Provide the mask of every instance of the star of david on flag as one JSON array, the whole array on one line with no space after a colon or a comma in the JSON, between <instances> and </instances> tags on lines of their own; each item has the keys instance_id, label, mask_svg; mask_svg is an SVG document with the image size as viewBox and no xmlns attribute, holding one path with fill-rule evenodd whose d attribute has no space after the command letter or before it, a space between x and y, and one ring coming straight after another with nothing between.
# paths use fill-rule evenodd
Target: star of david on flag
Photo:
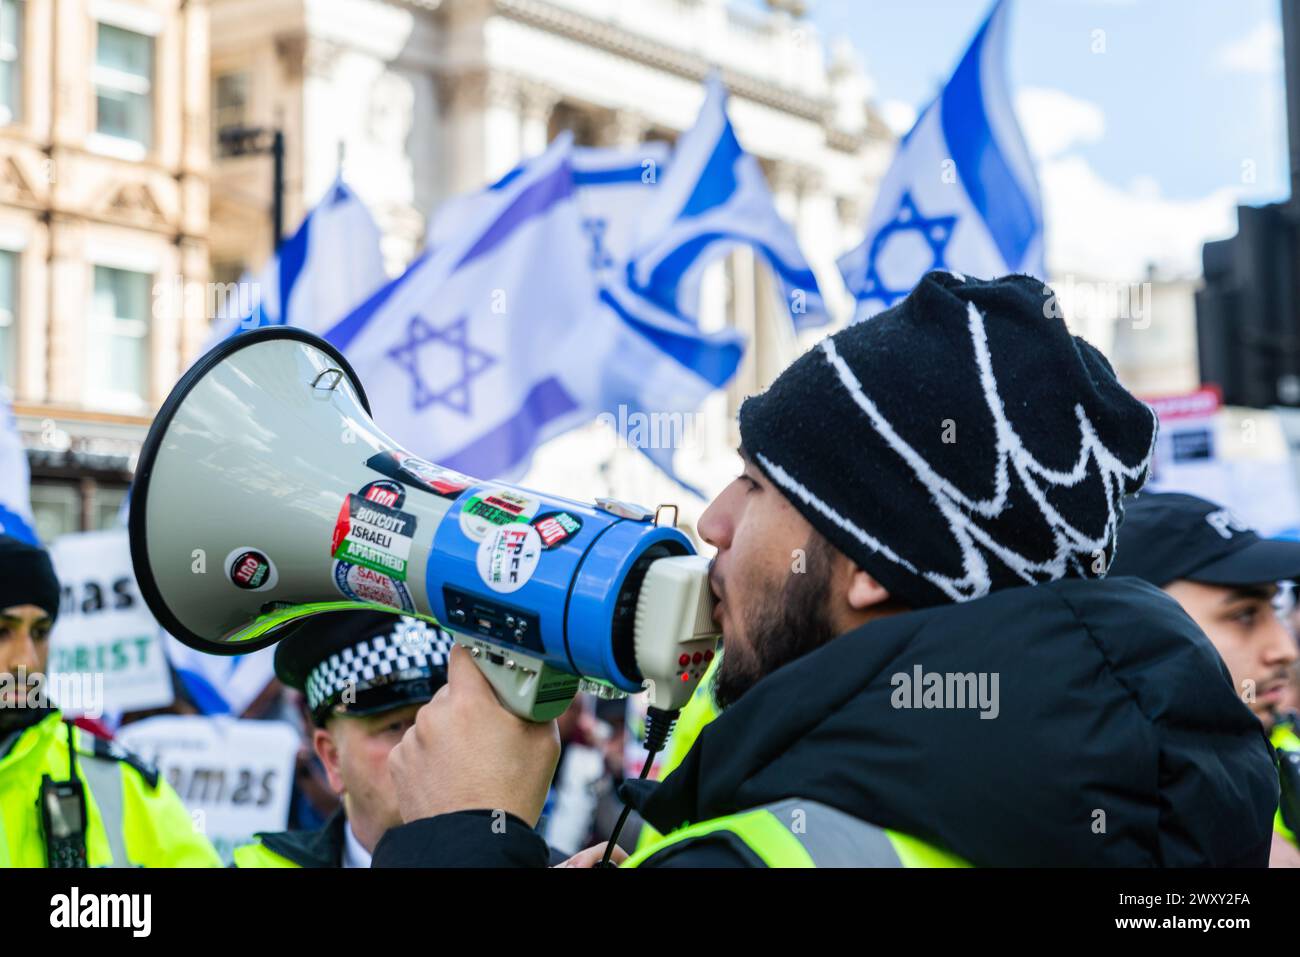
<instances>
[{"instance_id":1,"label":"star of david on flag","mask_svg":"<svg viewBox=\"0 0 1300 957\"><path fill-rule=\"evenodd\" d=\"M1045 279L1041 201L1033 166L1014 114L1004 66L1010 0L998 0L940 95L924 111L899 146L896 156L883 181L867 223L864 241L837 262L856 303L854 320L866 319L907 295L925 273L938 268L985 277L1019 272Z\"/></svg>"},{"instance_id":2,"label":"star of david on flag","mask_svg":"<svg viewBox=\"0 0 1300 957\"><path fill-rule=\"evenodd\" d=\"M494 357L470 344L468 340L468 317L463 315L442 328L435 328L417 315L409 319L406 339L388 351L387 355L410 375L413 388L412 409L420 411L435 403L442 403L453 410L467 416L472 414L470 403L470 386L473 379L495 362ZM447 347L446 352L454 353L456 357L452 362L450 380L437 389L432 388L421 369L420 354L423 347L438 343Z\"/></svg>"}]
</instances>

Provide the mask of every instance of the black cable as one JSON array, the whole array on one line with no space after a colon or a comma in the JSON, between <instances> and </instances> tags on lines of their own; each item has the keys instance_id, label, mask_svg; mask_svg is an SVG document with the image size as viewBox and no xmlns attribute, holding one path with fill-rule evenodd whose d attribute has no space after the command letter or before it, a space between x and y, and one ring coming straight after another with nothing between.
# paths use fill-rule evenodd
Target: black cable
<instances>
[{"instance_id":1,"label":"black cable","mask_svg":"<svg viewBox=\"0 0 1300 957\"><path fill-rule=\"evenodd\" d=\"M664 746L680 714L680 709L667 711L652 707L647 710L646 721L646 737L645 744L647 756L637 780L646 779L652 767L654 757ZM611 861L612 853L623 828L632 809L631 805L625 802L598 867L617 867Z\"/></svg>"}]
</instances>

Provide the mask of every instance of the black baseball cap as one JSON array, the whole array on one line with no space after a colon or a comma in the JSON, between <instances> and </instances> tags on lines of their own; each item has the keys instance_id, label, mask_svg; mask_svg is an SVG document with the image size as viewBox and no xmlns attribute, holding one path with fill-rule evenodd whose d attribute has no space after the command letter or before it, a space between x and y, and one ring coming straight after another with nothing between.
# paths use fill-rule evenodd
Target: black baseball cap
<instances>
[{"instance_id":1,"label":"black baseball cap","mask_svg":"<svg viewBox=\"0 0 1300 957\"><path fill-rule=\"evenodd\" d=\"M446 681L447 659L453 639L447 631L418 619L383 612L339 611L310 617L277 645L274 661L275 672L282 682L304 693L313 721L321 727L330 715L365 716L414 703L426 703Z\"/></svg>"},{"instance_id":2,"label":"black baseball cap","mask_svg":"<svg viewBox=\"0 0 1300 957\"><path fill-rule=\"evenodd\" d=\"M1143 493L1126 499L1124 517L1118 533L1115 557L1107 576L1134 576L1161 587L1177 579L1222 586L1246 586L1300 579L1300 542L1265 539L1221 505L1184 493Z\"/></svg>"}]
</instances>

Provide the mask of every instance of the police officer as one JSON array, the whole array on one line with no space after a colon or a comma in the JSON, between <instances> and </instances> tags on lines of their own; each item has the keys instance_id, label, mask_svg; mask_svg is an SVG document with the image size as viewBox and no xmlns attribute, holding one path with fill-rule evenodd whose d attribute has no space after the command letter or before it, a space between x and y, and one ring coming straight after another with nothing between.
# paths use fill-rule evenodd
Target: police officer
<instances>
[{"instance_id":1,"label":"police officer","mask_svg":"<svg viewBox=\"0 0 1300 957\"><path fill-rule=\"evenodd\" d=\"M44 677L49 651L49 635L58 611L60 587L46 551L13 538L0 535L0 867L165 867L220 866L220 859L208 840L193 827L190 815L170 785L160 779L157 771L120 747L76 728L45 700Z\"/></svg>"},{"instance_id":2,"label":"police officer","mask_svg":"<svg viewBox=\"0 0 1300 957\"><path fill-rule=\"evenodd\" d=\"M1185 493L1141 494L1128 505L1110 575L1132 575L1156 585L1176 600L1207 636L1221 656L1239 696L1262 723L1275 749L1300 755L1300 741L1295 732L1295 716L1281 709L1297 660L1297 642L1273 608L1280 582L1300 579L1300 542L1264 539L1221 505ZM1300 763L1282 754L1282 805L1276 818L1271 866L1300 866L1300 855L1295 847L1296 813L1288 807L1288 796L1300 799Z\"/></svg>"},{"instance_id":3,"label":"police officer","mask_svg":"<svg viewBox=\"0 0 1300 957\"><path fill-rule=\"evenodd\" d=\"M257 834L257 842L237 848L233 856L237 867L369 867L371 851L386 830L402 822L387 765L388 753L411 725L417 711L446 681L446 656L451 640L448 634L419 620L378 612L339 612L312 618L278 645L275 657L276 675L286 684L305 693L313 724L312 745L327 773L331 787L342 799L340 809L318 830Z\"/></svg>"}]
</instances>

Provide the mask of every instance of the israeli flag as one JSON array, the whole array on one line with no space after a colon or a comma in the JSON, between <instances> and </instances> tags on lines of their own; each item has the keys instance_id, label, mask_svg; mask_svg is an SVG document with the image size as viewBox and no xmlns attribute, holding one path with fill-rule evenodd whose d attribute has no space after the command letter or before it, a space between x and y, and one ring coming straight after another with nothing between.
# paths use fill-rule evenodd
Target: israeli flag
<instances>
[{"instance_id":1,"label":"israeli flag","mask_svg":"<svg viewBox=\"0 0 1300 957\"><path fill-rule=\"evenodd\" d=\"M646 142L636 147L626 148L575 147L573 154L574 179L583 230L590 245L590 264L595 274L603 281L620 283L644 219L658 201L659 185L669 162L670 147L664 142Z\"/></svg>"},{"instance_id":2,"label":"israeli flag","mask_svg":"<svg viewBox=\"0 0 1300 957\"><path fill-rule=\"evenodd\" d=\"M603 279L624 268L642 220L650 208L670 156L669 144L655 141L632 147L572 147L570 162L583 231L589 243L589 264L595 274ZM530 156L483 191L455 197L445 202L432 219L427 234L426 249L440 249L463 234L493 201L493 196L526 171L539 158Z\"/></svg>"},{"instance_id":3,"label":"israeli flag","mask_svg":"<svg viewBox=\"0 0 1300 957\"><path fill-rule=\"evenodd\" d=\"M271 261L254 280L241 279L237 302L228 302L215 323L206 349L233 334L262 326L292 325L318 334L334 325L387 282L381 250L381 234L367 207L339 176L321 201L310 211L292 237L282 243Z\"/></svg>"},{"instance_id":4,"label":"israeli flag","mask_svg":"<svg viewBox=\"0 0 1300 957\"><path fill-rule=\"evenodd\" d=\"M704 498L704 492L681 477L675 469L674 454L683 443L695 440L692 417L708 394L725 386L737 371L746 347L746 337L730 327L711 333L702 332L694 321L657 306L613 276L599 287L600 323L613 334L602 369L597 418L615 430L621 440L640 451L673 480L696 496Z\"/></svg>"},{"instance_id":5,"label":"israeli flag","mask_svg":"<svg viewBox=\"0 0 1300 957\"><path fill-rule=\"evenodd\" d=\"M679 139L657 198L641 225L638 244L630 260L628 286L661 307L694 319L698 316L700 274L707 265L737 245L749 245L772 270L797 331L826 324L829 318L815 275L801 251L793 228L779 215L757 160L741 148L726 112L726 91L716 74L706 82L706 98L694 126Z\"/></svg>"},{"instance_id":6,"label":"israeli flag","mask_svg":"<svg viewBox=\"0 0 1300 957\"><path fill-rule=\"evenodd\" d=\"M30 469L7 391L0 385L0 535L5 535L33 545L38 545L30 497Z\"/></svg>"},{"instance_id":7,"label":"israeli flag","mask_svg":"<svg viewBox=\"0 0 1300 957\"><path fill-rule=\"evenodd\" d=\"M894 161L886 174L866 226L864 242L837 261L841 272L856 301L855 321L870 317L906 296L925 273L937 269L988 277L1018 272L1045 278L1042 208L1032 162L1015 117L1005 69L1009 2L998 0L941 94L928 106L900 144Z\"/></svg>"},{"instance_id":8,"label":"israeli flag","mask_svg":"<svg viewBox=\"0 0 1300 957\"><path fill-rule=\"evenodd\" d=\"M566 133L513 177L486 190L454 236L416 259L406 271L324 335L342 350L366 386L376 422L401 443L434 462L480 478L516 478L524 472L536 445L590 418L605 337L593 335L596 292L581 225L571 166L571 138Z\"/></svg>"},{"instance_id":9,"label":"israeli flag","mask_svg":"<svg viewBox=\"0 0 1300 957\"><path fill-rule=\"evenodd\" d=\"M556 422L530 435L522 428L520 446L507 456L486 453L489 443L477 445L482 466L467 457L455 457L458 469L484 477L521 474L531 450L545 438L592 419L606 422L687 490L700 493L677 475L672 464L676 445L641 441L647 434L624 435L628 423L668 423L675 428L655 429L649 437L683 434L674 425L687 420L708 393L724 385L733 376L745 349L744 338L732 329L706 335L693 320L663 308L626 286L626 263L642 223L653 204L670 154L666 144L654 142L628 148L572 148L558 142L545 154L524 161L486 189L445 203L429 227L427 258L443 255L500 215L501 195L547 175L561 176L556 151L566 151L572 195L563 217L576 216L581 246L573 246L571 225L561 230L571 241L544 251L543 256L572 258L564 267L585 266L587 277L580 282L591 302L570 304L583 332L573 347L574 368L563 375L564 391L575 407ZM492 442L504 444L500 431ZM426 456L442 462L435 451ZM520 464L506 466L504 457Z\"/></svg>"}]
</instances>

